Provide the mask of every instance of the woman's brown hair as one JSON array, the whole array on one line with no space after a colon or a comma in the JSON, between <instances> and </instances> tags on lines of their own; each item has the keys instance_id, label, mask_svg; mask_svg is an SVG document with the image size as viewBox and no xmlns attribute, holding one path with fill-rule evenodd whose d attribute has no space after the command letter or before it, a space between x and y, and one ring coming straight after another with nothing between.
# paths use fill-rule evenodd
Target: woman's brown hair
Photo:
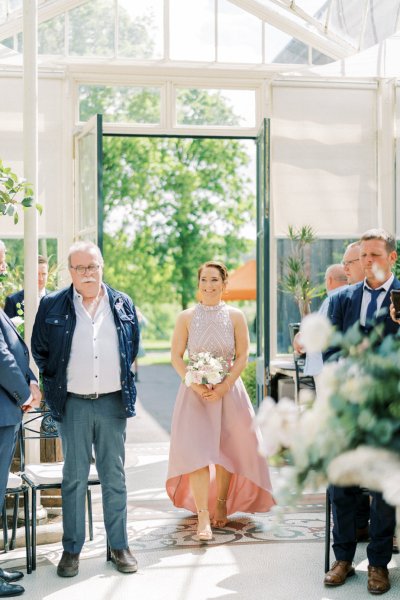
<instances>
[{"instance_id":1,"label":"woman's brown hair","mask_svg":"<svg viewBox=\"0 0 400 600\"><path fill-rule=\"evenodd\" d=\"M216 261L207 261L199 267L198 272L198 282L200 281L201 273L204 268L214 268L218 270L221 276L222 282L226 283L228 279L228 271L226 267L222 262Z\"/></svg>"}]
</instances>

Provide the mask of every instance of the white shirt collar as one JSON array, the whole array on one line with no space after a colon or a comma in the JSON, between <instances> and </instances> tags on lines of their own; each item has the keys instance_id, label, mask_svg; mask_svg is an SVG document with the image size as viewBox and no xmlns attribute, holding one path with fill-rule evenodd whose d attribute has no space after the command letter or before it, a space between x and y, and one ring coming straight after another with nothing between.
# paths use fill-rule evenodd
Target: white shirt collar
<instances>
[{"instance_id":1,"label":"white shirt collar","mask_svg":"<svg viewBox=\"0 0 400 600\"><path fill-rule=\"evenodd\" d=\"M384 282L380 285L380 289L381 288L387 292L391 286L393 282L394 278L394 274L392 273L390 277ZM373 289L368 285L366 277L364 280L364 288Z\"/></svg>"}]
</instances>

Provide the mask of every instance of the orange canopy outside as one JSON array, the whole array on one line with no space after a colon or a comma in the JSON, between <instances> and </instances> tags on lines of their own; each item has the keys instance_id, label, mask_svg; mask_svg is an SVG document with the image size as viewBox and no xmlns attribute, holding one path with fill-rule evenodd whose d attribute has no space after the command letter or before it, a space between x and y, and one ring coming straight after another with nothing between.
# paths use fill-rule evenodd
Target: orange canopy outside
<instances>
[{"instance_id":1,"label":"orange canopy outside","mask_svg":"<svg viewBox=\"0 0 400 600\"><path fill-rule=\"evenodd\" d=\"M227 287L223 295L223 300L229 301L242 300L256 300L256 260L254 259L249 261L234 271L229 277Z\"/></svg>"}]
</instances>

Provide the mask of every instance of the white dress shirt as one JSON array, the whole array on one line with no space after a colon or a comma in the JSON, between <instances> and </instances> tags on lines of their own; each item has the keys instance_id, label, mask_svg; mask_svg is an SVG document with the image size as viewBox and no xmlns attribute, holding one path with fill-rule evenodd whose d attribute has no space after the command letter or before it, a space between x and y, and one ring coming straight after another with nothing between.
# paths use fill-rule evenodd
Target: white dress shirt
<instances>
[{"instance_id":1,"label":"white dress shirt","mask_svg":"<svg viewBox=\"0 0 400 600\"><path fill-rule=\"evenodd\" d=\"M117 332L106 289L103 285L104 293L98 305L95 315L91 317L82 303L82 297L74 288L73 299L76 315L76 326L73 337L69 361L67 369L67 388L68 392L82 395L110 393L121 389L120 370L120 353Z\"/></svg>"},{"instance_id":2,"label":"white dress shirt","mask_svg":"<svg viewBox=\"0 0 400 600\"><path fill-rule=\"evenodd\" d=\"M305 376L315 376L322 372L323 366L323 357L321 352L313 352L311 353L306 353L306 356L303 374ZM325 298L317 313L326 317L328 316L328 310L330 298L337 293L344 289L348 285L344 285L327 292L327 297Z\"/></svg>"},{"instance_id":3,"label":"white dress shirt","mask_svg":"<svg viewBox=\"0 0 400 600\"><path fill-rule=\"evenodd\" d=\"M366 321L367 309L369 304L371 300L371 295L365 288L373 289L368 286L366 278L364 281L364 285L362 301L360 313L360 325L365 326ZM377 288L382 288L382 292L378 295L377 300L377 313L382 305L384 299L387 293L393 282L394 278L394 274L391 274L391 276Z\"/></svg>"}]
</instances>

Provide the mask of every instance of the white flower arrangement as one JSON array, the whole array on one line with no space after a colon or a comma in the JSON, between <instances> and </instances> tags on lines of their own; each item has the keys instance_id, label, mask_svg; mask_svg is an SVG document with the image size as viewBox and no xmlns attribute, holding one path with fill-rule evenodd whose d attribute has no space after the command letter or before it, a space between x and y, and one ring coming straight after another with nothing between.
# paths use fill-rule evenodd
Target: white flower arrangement
<instances>
[{"instance_id":1,"label":"white flower arrangement","mask_svg":"<svg viewBox=\"0 0 400 600\"><path fill-rule=\"evenodd\" d=\"M290 490L287 485L281 497L283 502L298 494L307 483L320 484L322 480L337 481L350 469L350 479L355 485L354 474L359 469L362 484L370 487L365 481L370 456L378 452L393 454L395 462L400 460L400 336L388 336L382 339L380 326L376 328L367 339L356 325L344 334L335 333L328 321L319 315L311 315L308 319L306 339L313 331L315 345L311 342L314 351L324 337L334 347L338 348L341 357L337 362L325 364L318 383L319 393L312 405L299 407L287 399L282 399L276 405L272 399L265 399L260 408L257 420L265 441L259 450L265 455L270 456L284 449L293 468ZM350 466L344 457L355 456L354 451L358 448L359 463ZM399 490L397 478L385 492L393 500L393 489ZM373 475L378 479L385 475L382 471Z\"/></svg>"},{"instance_id":2,"label":"white flower arrangement","mask_svg":"<svg viewBox=\"0 0 400 600\"><path fill-rule=\"evenodd\" d=\"M190 356L185 377L185 383L188 388L192 383L210 385L215 385L223 381L229 372L229 366L227 361L222 357L215 357L209 352L199 352Z\"/></svg>"}]
</instances>

